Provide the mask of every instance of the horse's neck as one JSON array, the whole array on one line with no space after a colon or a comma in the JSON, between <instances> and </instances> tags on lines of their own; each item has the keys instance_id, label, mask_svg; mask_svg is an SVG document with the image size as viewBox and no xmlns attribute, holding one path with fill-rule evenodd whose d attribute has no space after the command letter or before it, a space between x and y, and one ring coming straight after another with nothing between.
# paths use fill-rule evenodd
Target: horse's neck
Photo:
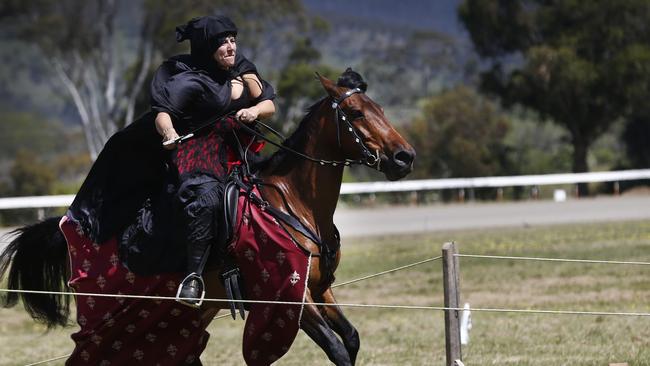
<instances>
[{"instance_id":1,"label":"horse's neck","mask_svg":"<svg viewBox=\"0 0 650 366\"><path fill-rule=\"evenodd\" d=\"M285 153L282 158L262 174L262 178L273 185L282 192L291 211L310 224L319 234L330 235L333 229L332 220L339 196L343 173L343 166L336 166L322 165L297 156L291 153ZM304 141L297 141L296 146L304 146L301 152L309 156L321 159L334 160L343 160L337 144L333 144L324 137L332 136L335 121L331 120L333 114L328 112L322 104L319 111L313 116L312 120L304 121L299 128L308 130L299 131ZM284 202L276 202L282 207ZM268 188L266 193L271 193Z\"/></svg>"}]
</instances>

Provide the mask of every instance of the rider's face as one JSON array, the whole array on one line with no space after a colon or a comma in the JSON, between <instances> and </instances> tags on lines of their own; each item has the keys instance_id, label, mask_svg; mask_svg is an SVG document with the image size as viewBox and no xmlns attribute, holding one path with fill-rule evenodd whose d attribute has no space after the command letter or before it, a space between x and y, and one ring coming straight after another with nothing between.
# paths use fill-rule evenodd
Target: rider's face
<instances>
[{"instance_id":1,"label":"rider's face","mask_svg":"<svg viewBox=\"0 0 650 366\"><path fill-rule=\"evenodd\" d=\"M236 40L234 36L229 36L225 38L224 43L217 49L213 55L214 58L220 66L225 69L228 69L234 66L235 62L235 58L237 46L236 45Z\"/></svg>"}]
</instances>

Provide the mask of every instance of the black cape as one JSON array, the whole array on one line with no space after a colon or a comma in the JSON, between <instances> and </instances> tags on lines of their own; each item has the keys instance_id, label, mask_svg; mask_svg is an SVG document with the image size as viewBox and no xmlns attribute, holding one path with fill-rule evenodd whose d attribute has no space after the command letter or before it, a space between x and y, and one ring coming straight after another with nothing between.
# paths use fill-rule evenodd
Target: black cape
<instances>
[{"instance_id":1,"label":"black cape","mask_svg":"<svg viewBox=\"0 0 650 366\"><path fill-rule=\"evenodd\" d=\"M155 128L155 112L149 112L112 136L102 150L68 210L67 216L79 224L85 234L95 242L101 244L115 235L133 220L136 212L157 187L164 177L166 170L165 150L161 149L161 139Z\"/></svg>"},{"instance_id":2,"label":"black cape","mask_svg":"<svg viewBox=\"0 0 650 366\"><path fill-rule=\"evenodd\" d=\"M97 158L68 211L67 216L79 224L85 235L100 244L121 233L135 218L138 211L148 198L155 196L160 192L170 168L168 161L169 152L161 147L161 138L155 128L155 116L159 111L169 112L178 133L183 134L207 123L228 111L231 91L230 80L240 74L255 73L263 84L262 95L252 101L254 105L263 100L273 99L275 95L273 87L260 78L254 64L238 53L235 67L230 71L207 72L199 68L190 55L181 55L173 57L163 63L155 74L151 87L152 110L141 117L111 137Z\"/></svg>"}]
</instances>

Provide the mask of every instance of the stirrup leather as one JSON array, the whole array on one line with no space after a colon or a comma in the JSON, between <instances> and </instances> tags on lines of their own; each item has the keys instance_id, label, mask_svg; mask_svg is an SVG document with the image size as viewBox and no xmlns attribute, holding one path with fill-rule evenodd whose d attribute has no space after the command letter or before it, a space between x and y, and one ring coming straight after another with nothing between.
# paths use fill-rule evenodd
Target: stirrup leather
<instances>
[{"instance_id":1,"label":"stirrup leather","mask_svg":"<svg viewBox=\"0 0 650 366\"><path fill-rule=\"evenodd\" d=\"M176 301L193 307L197 307L197 308L201 306L205 297L205 284L202 277L198 274L196 272L192 272L183 279L179 285L175 299ZM202 287L202 291L198 303L194 304L187 301L194 298L180 298L180 294L183 288L183 284L192 279L197 279L200 283Z\"/></svg>"}]
</instances>

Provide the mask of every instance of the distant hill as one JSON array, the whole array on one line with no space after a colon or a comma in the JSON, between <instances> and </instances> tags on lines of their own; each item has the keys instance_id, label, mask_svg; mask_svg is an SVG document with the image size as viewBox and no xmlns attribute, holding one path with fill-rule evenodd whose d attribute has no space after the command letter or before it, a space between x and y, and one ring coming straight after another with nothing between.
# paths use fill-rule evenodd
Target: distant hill
<instances>
[{"instance_id":1,"label":"distant hill","mask_svg":"<svg viewBox=\"0 0 650 366\"><path fill-rule=\"evenodd\" d=\"M303 0L303 3L310 13L321 16L332 23L336 23L343 19L348 20L357 19L355 20L371 23L381 23L381 25L397 29L401 28L417 30L426 30L435 31L458 37L467 37L465 32L457 17L457 8L462 0L430 0L426 1L418 0L357 0L353 1L345 0Z\"/></svg>"}]
</instances>

